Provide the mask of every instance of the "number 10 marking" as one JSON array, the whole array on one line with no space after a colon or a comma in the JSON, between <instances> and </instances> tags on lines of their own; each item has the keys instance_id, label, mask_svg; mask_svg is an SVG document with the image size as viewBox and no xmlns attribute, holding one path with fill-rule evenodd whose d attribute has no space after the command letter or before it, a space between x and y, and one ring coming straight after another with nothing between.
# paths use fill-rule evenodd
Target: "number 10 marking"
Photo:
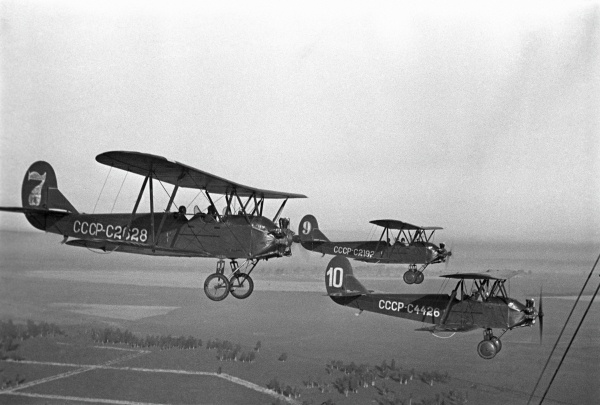
<instances>
[{"instance_id":1,"label":"number 10 marking","mask_svg":"<svg viewBox=\"0 0 600 405\"><path fill-rule=\"evenodd\" d=\"M328 285L331 287L338 288L342 287L343 281L343 270L340 266L335 268L331 267L327 270L326 274L328 277Z\"/></svg>"}]
</instances>

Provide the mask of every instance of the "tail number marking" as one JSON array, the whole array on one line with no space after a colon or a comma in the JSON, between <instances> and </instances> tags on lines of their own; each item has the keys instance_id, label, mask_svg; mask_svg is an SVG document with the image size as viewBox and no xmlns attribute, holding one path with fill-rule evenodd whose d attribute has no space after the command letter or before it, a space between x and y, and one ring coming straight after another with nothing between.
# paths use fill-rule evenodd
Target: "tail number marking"
<instances>
[{"instance_id":1,"label":"tail number marking","mask_svg":"<svg viewBox=\"0 0 600 405\"><path fill-rule=\"evenodd\" d=\"M428 307L424 306L420 307L419 305L411 304L406 305L402 302L393 301L387 300L380 300L378 305L380 309L384 309L389 311L398 312L403 312L421 314L425 316L439 317L441 314L440 309L429 306Z\"/></svg>"},{"instance_id":2,"label":"tail number marking","mask_svg":"<svg viewBox=\"0 0 600 405\"><path fill-rule=\"evenodd\" d=\"M331 267L326 271L326 276L328 276L328 286L331 287L337 288L341 288L343 283L343 268L339 267L335 268Z\"/></svg>"},{"instance_id":3,"label":"tail number marking","mask_svg":"<svg viewBox=\"0 0 600 405\"><path fill-rule=\"evenodd\" d=\"M305 235L309 235L312 230L312 226L310 222L308 221L306 221L302 223L302 233Z\"/></svg>"},{"instance_id":4,"label":"tail number marking","mask_svg":"<svg viewBox=\"0 0 600 405\"><path fill-rule=\"evenodd\" d=\"M334 246L333 250L334 254L340 254L353 256L371 258L375 255L375 251L373 251L362 249L350 247L336 246Z\"/></svg>"},{"instance_id":5,"label":"tail number marking","mask_svg":"<svg viewBox=\"0 0 600 405\"><path fill-rule=\"evenodd\" d=\"M132 228L131 229L118 225L115 226L111 224L107 225L106 229L102 223L100 223L75 220L73 224L73 233L100 237L105 237L109 239L116 239L120 240L146 242L148 238L148 232L146 229Z\"/></svg>"}]
</instances>

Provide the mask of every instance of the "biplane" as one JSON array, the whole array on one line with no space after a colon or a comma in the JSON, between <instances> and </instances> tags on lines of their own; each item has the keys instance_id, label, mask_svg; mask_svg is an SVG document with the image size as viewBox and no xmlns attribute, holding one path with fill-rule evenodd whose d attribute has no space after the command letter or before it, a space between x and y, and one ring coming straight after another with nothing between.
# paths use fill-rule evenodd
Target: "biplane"
<instances>
[{"instance_id":1,"label":"biplane","mask_svg":"<svg viewBox=\"0 0 600 405\"><path fill-rule=\"evenodd\" d=\"M218 258L216 271L207 277L204 284L205 293L211 300L221 301L230 293L237 299L247 298L253 292L254 284L250 275L260 260L286 256L290 256L294 233L290 228L289 218L279 217L289 199L306 198L306 195L260 189L242 185L163 157L137 152L113 151L100 154L95 159L101 164L143 176L143 183L131 212L123 213L86 214L78 212L58 188L56 176L51 165L43 161L34 162L25 173L22 188L22 207L0 207L0 210L24 213L28 221L38 229L62 235L67 245L101 250L107 252L121 252L160 256ZM193 213L187 213L186 205L172 210L178 191L183 188L196 189L205 194L209 205L204 213L196 204ZM154 205L154 182L173 185L165 211L156 212ZM282 200L279 209L271 219L263 215L265 200ZM150 213L138 213L138 207L147 188L149 196ZM224 196L225 206L220 213L215 204L214 195ZM225 276L225 259L230 261L231 275ZM240 266L238 259L245 260Z\"/></svg>"},{"instance_id":2,"label":"biplane","mask_svg":"<svg viewBox=\"0 0 600 405\"><path fill-rule=\"evenodd\" d=\"M297 239L305 249L329 255L342 255L360 261L372 263L399 264L410 264L408 269L402 277L407 284L419 284L423 282L424 276L423 272L430 264L446 262L453 253L446 250L444 242L437 246L432 242L435 231L444 229L440 227L422 227L396 220L374 220L369 223L384 228L378 240L362 241L340 241L332 242L319 230L316 218L312 215L307 215L302 218L299 226ZM418 263L422 266L417 268Z\"/></svg>"},{"instance_id":3,"label":"biplane","mask_svg":"<svg viewBox=\"0 0 600 405\"><path fill-rule=\"evenodd\" d=\"M503 348L500 339L507 331L522 327L533 326L539 317L540 324L540 340L543 326L542 297L540 292L539 311L535 306L535 299L529 299L523 304L507 296L505 282L519 272L503 271L489 271L481 273L468 273L444 275L447 279L459 280L450 295L444 294L408 294L376 293L368 289L354 277L352 267L348 259L343 256L336 256L328 264L325 274L325 284L328 296L337 304L358 309L412 320L433 325L416 330L434 332L467 332L483 328L483 339L477 346L478 355L485 359L491 359ZM496 337L493 332L494 327L504 330Z\"/></svg>"}]
</instances>

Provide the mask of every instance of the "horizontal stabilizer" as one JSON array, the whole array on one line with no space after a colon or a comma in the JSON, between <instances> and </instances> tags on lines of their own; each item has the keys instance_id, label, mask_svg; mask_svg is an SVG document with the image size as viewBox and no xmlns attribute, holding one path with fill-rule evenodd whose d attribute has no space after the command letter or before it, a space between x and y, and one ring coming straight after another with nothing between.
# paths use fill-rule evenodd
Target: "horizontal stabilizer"
<instances>
[{"instance_id":1,"label":"horizontal stabilizer","mask_svg":"<svg viewBox=\"0 0 600 405\"><path fill-rule=\"evenodd\" d=\"M357 291L346 291L342 292L336 292L328 293L327 295L331 297L341 297L358 296L367 295L363 292Z\"/></svg>"},{"instance_id":2,"label":"horizontal stabilizer","mask_svg":"<svg viewBox=\"0 0 600 405\"><path fill-rule=\"evenodd\" d=\"M28 214L39 214L56 216L56 215L60 216L64 216L70 214L69 212L55 210L51 210L38 208L14 207L0 207L0 211L13 212Z\"/></svg>"}]
</instances>

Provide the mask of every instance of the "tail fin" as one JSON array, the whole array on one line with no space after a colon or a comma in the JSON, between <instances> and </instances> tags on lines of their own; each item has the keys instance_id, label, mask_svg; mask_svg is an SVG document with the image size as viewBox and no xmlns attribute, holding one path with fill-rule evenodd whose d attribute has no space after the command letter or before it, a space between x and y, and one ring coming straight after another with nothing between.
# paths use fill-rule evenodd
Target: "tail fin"
<instances>
[{"instance_id":1,"label":"tail fin","mask_svg":"<svg viewBox=\"0 0 600 405\"><path fill-rule=\"evenodd\" d=\"M329 296L354 296L365 295L370 292L354 277L352 267L348 259L343 256L335 256L328 264L325 274L325 283L327 292Z\"/></svg>"},{"instance_id":2,"label":"tail fin","mask_svg":"<svg viewBox=\"0 0 600 405\"><path fill-rule=\"evenodd\" d=\"M300 222L298 232L299 237L301 242L328 242L329 240L318 228L318 223L316 218L312 215L305 215Z\"/></svg>"},{"instance_id":3,"label":"tail fin","mask_svg":"<svg viewBox=\"0 0 600 405\"><path fill-rule=\"evenodd\" d=\"M29 209L34 210L61 210L69 212L77 213L77 211L58 189L56 175L51 165L43 161L38 161L31 165L25 174L22 186L22 205L25 210ZM39 221L34 221L27 215L28 221L38 228Z\"/></svg>"}]
</instances>

